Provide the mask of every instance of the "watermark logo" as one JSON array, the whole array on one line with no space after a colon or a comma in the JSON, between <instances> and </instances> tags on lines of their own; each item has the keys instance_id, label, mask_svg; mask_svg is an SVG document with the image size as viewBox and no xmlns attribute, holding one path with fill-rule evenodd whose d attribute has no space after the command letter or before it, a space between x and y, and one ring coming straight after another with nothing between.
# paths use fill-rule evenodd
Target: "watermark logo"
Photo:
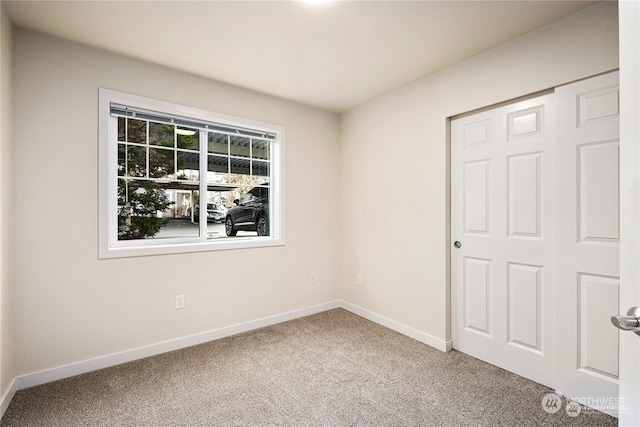
<instances>
[{"instance_id":1,"label":"watermark logo","mask_svg":"<svg viewBox=\"0 0 640 427\"><path fill-rule=\"evenodd\" d=\"M565 411L569 417L576 417L583 413L598 411L606 413L619 413L628 410L628 406L623 398L615 397L573 397L564 401ZM541 403L542 409L549 414L555 414L561 410L563 405L563 400L561 396L555 393L550 393L543 396Z\"/></svg>"},{"instance_id":2,"label":"watermark logo","mask_svg":"<svg viewBox=\"0 0 640 427\"><path fill-rule=\"evenodd\" d=\"M581 405L574 401L570 401L570 400L566 402L565 410L567 415L571 417L577 417L581 412Z\"/></svg>"},{"instance_id":3,"label":"watermark logo","mask_svg":"<svg viewBox=\"0 0 640 427\"><path fill-rule=\"evenodd\" d=\"M582 412L596 410L607 413L620 412L628 411L628 405L623 397L572 397L572 401L582 406Z\"/></svg>"},{"instance_id":4,"label":"watermark logo","mask_svg":"<svg viewBox=\"0 0 640 427\"><path fill-rule=\"evenodd\" d=\"M562 400L560 396L554 393L549 393L544 396L542 400L542 407L544 411L550 414L555 414L561 409L562 405Z\"/></svg>"}]
</instances>

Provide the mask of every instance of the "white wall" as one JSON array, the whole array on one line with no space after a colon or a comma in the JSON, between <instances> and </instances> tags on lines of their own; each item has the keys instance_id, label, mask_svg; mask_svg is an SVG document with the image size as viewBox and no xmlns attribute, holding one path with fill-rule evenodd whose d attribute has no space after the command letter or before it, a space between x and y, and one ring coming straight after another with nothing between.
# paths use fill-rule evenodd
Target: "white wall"
<instances>
[{"instance_id":1,"label":"white wall","mask_svg":"<svg viewBox=\"0 0 640 427\"><path fill-rule=\"evenodd\" d=\"M449 339L448 238L449 221L447 117L459 114L617 68L618 50L617 2L603 2L591 7L356 108L341 116L340 177L341 234L340 271L341 296L345 301L429 335L444 349ZM363 286L356 286L355 274L363 274Z\"/></svg>"},{"instance_id":2,"label":"white wall","mask_svg":"<svg viewBox=\"0 0 640 427\"><path fill-rule=\"evenodd\" d=\"M13 294L14 284L13 279L12 232L11 206L12 202L12 102L13 72L12 74L13 31L12 26L3 8L0 6L0 130L0 278L0 397L11 393L11 387L15 374L13 306ZM8 399L3 404L8 405Z\"/></svg>"},{"instance_id":3,"label":"white wall","mask_svg":"<svg viewBox=\"0 0 640 427\"><path fill-rule=\"evenodd\" d=\"M211 330L324 303L337 298L336 276L338 233L335 195L338 187L338 119L336 115L143 62L22 30L15 30L14 190L15 194L16 334L17 376ZM100 87L286 126L286 246L280 247L104 260L98 260L98 198L98 91ZM186 308L176 312L174 299L177 294L185 294ZM308 286L310 273L316 274L316 285Z\"/></svg>"}]
</instances>

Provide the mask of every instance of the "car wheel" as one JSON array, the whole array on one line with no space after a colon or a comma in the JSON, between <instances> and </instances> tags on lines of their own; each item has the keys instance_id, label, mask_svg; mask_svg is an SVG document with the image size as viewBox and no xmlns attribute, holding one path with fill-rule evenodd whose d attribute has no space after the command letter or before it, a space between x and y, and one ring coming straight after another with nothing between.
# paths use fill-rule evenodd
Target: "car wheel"
<instances>
[{"instance_id":1,"label":"car wheel","mask_svg":"<svg viewBox=\"0 0 640 427\"><path fill-rule=\"evenodd\" d=\"M257 232L258 236L268 236L269 234L269 225L267 219L263 216L262 216L258 219L256 229L257 227Z\"/></svg>"},{"instance_id":2,"label":"car wheel","mask_svg":"<svg viewBox=\"0 0 640 427\"><path fill-rule=\"evenodd\" d=\"M233 225L233 221L231 217L229 217L231 216L227 217L225 223L225 227L226 235L229 236L236 236L237 232Z\"/></svg>"}]
</instances>

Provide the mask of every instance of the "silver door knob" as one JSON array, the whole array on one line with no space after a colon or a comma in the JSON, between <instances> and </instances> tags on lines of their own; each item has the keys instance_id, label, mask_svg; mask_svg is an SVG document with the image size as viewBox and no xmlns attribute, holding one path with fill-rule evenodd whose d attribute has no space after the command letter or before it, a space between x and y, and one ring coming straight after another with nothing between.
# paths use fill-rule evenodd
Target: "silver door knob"
<instances>
[{"instance_id":1,"label":"silver door knob","mask_svg":"<svg viewBox=\"0 0 640 427\"><path fill-rule=\"evenodd\" d=\"M612 316L611 321L614 326L621 330L628 331L632 331L639 335L640 335L640 306L634 306L629 309L626 316Z\"/></svg>"}]
</instances>

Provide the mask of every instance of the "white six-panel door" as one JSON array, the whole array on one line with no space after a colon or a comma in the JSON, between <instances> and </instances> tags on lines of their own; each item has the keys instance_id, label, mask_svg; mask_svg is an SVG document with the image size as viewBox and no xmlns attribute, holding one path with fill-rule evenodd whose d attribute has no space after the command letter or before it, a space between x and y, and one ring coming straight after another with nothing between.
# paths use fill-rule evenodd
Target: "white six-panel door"
<instances>
[{"instance_id":1,"label":"white six-panel door","mask_svg":"<svg viewBox=\"0 0 640 427\"><path fill-rule=\"evenodd\" d=\"M452 335L454 348L548 386L553 383L554 343L553 265L554 211L553 201L554 137L552 95L546 95L454 120L451 124L452 176L452 239L461 243L461 248L452 247Z\"/></svg>"},{"instance_id":2,"label":"white six-panel door","mask_svg":"<svg viewBox=\"0 0 640 427\"><path fill-rule=\"evenodd\" d=\"M569 397L616 416L615 399L606 400L618 396L618 362L619 332L611 324L609 317L620 312L619 307L619 94L618 73L614 72L557 88L556 93L558 126L556 137L557 223L556 244L559 257L556 264L557 330L557 390Z\"/></svg>"},{"instance_id":3,"label":"white six-panel door","mask_svg":"<svg viewBox=\"0 0 640 427\"><path fill-rule=\"evenodd\" d=\"M608 320L611 315L618 312L618 111L617 72L560 87L553 93L454 119L451 123L451 239L461 243L459 248L452 244L451 261L452 338L454 348L558 390L591 406L597 406L600 397L617 397L618 333Z\"/></svg>"}]
</instances>

